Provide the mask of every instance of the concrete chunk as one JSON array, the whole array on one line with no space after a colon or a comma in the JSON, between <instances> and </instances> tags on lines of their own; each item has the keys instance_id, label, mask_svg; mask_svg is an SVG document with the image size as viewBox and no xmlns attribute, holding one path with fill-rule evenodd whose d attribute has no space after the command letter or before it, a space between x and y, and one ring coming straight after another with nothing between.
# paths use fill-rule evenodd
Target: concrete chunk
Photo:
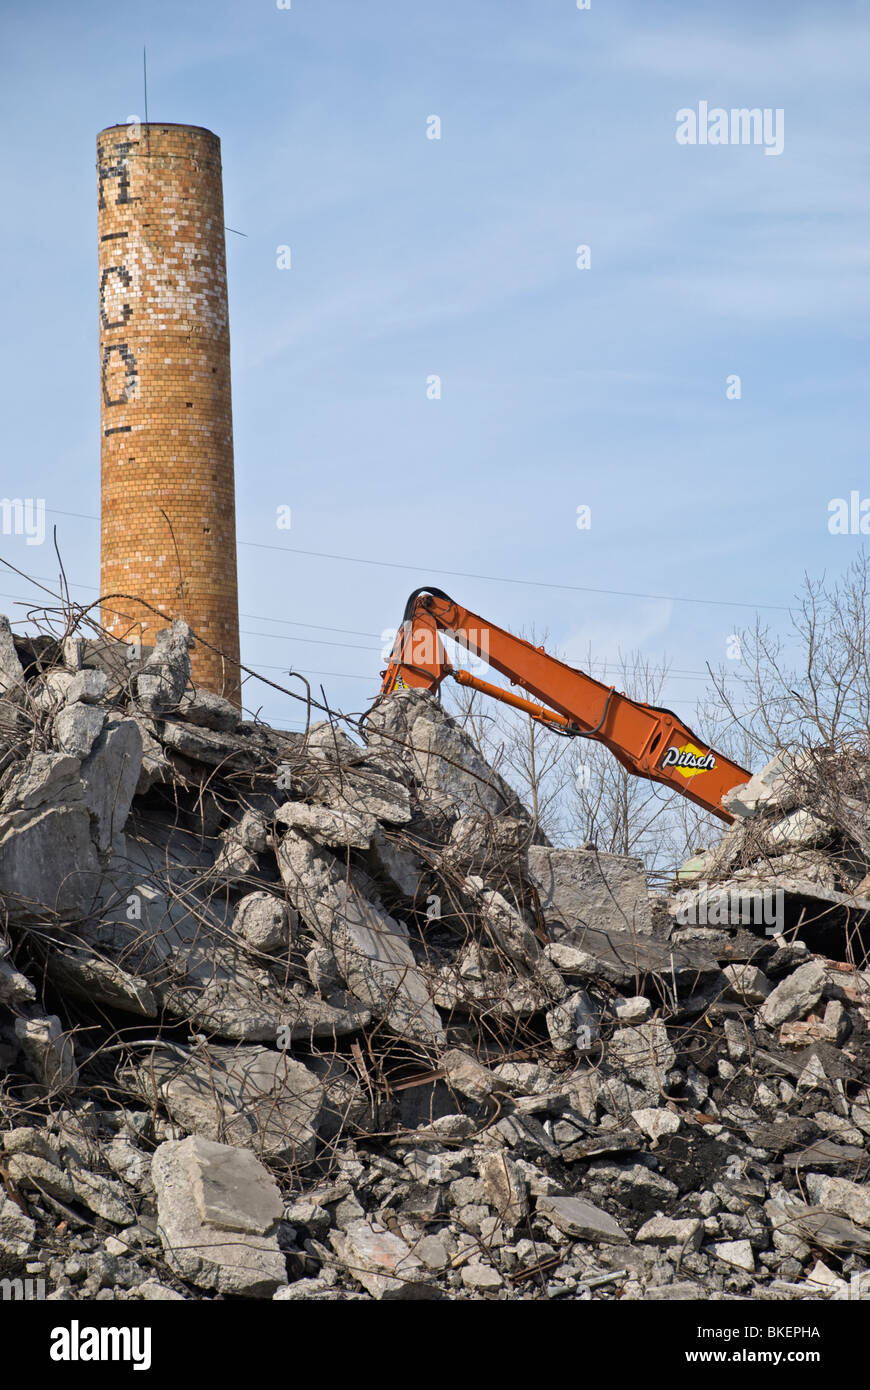
<instances>
[{"instance_id":1,"label":"concrete chunk","mask_svg":"<svg viewBox=\"0 0 870 1390\"><path fill-rule=\"evenodd\" d=\"M752 1247L748 1240L738 1240L736 1241L722 1241L713 1243L710 1248L719 1260L747 1273L755 1273L755 1262Z\"/></svg>"},{"instance_id":2,"label":"concrete chunk","mask_svg":"<svg viewBox=\"0 0 870 1390\"><path fill-rule=\"evenodd\" d=\"M270 952L287 945L290 931L286 905L273 895L265 891L256 891L241 898L237 906L233 922L233 931L239 934L254 950Z\"/></svg>"},{"instance_id":3,"label":"concrete chunk","mask_svg":"<svg viewBox=\"0 0 870 1390\"><path fill-rule=\"evenodd\" d=\"M532 844L528 851L529 876L538 893L543 914L548 922L560 922L566 930L566 940L577 940L587 927L649 935L651 922L644 864L640 859L579 849L553 849Z\"/></svg>"},{"instance_id":4,"label":"concrete chunk","mask_svg":"<svg viewBox=\"0 0 870 1390\"><path fill-rule=\"evenodd\" d=\"M158 1230L169 1265L182 1277L202 1288L233 1296L268 1298L287 1281L285 1261L278 1244L277 1227L283 1213L281 1194L270 1174L249 1151L191 1136L183 1141L166 1141L155 1150L151 1168L158 1204Z\"/></svg>"},{"instance_id":5,"label":"concrete chunk","mask_svg":"<svg viewBox=\"0 0 870 1390\"><path fill-rule=\"evenodd\" d=\"M188 692L181 700L179 706L179 714L185 722L217 732L234 732L241 721L241 712L233 703L222 696L210 691L201 689L194 692Z\"/></svg>"},{"instance_id":6,"label":"concrete chunk","mask_svg":"<svg viewBox=\"0 0 870 1390\"><path fill-rule=\"evenodd\" d=\"M142 741L138 725L133 719L109 717L103 731L89 756L81 766L81 783L85 804L94 822L94 837L98 850L104 852L117 843L126 823L142 766Z\"/></svg>"},{"instance_id":7,"label":"concrete chunk","mask_svg":"<svg viewBox=\"0 0 870 1390\"><path fill-rule=\"evenodd\" d=\"M516 1226L529 1211L528 1184L516 1162L505 1153L486 1153L479 1160L479 1173L486 1200L502 1223L509 1228Z\"/></svg>"},{"instance_id":8,"label":"concrete chunk","mask_svg":"<svg viewBox=\"0 0 870 1390\"><path fill-rule=\"evenodd\" d=\"M650 1243L666 1247L675 1245L687 1249L697 1250L704 1235L702 1223L698 1218L674 1219L662 1216L650 1218L638 1231L635 1238L638 1243Z\"/></svg>"},{"instance_id":9,"label":"concrete chunk","mask_svg":"<svg viewBox=\"0 0 870 1390\"><path fill-rule=\"evenodd\" d=\"M324 1085L306 1066L281 1052L259 1047L228 1047L213 1045L193 1050L185 1057L173 1049L156 1049L135 1068L136 1090L148 1104L163 1103L174 1121L185 1130L215 1142L230 1143L291 1164L304 1164L314 1159L325 1100Z\"/></svg>"},{"instance_id":10,"label":"concrete chunk","mask_svg":"<svg viewBox=\"0 0 870 1390\"><path fill-rule=\"evenodd\" d=\"M288 802L277 810L275 818L278 823L307 834L318 843L341 850L348 848L368 849L375 833L376 823L374 815L347 810L334 810L320 806L312 806L299 802Z\"/></svg>"},{"instance_id":11,"label":"concrete chunk","mask_svg":"<svg viewBox=\"0 0 870 1390\"><path fill-rule=\"evenodd\" d=\"M756 1004L763 1003L771 993L773 987L761 970L749 963L738 963L723 966L723 974L728 983L726 993L729 998L745 1003Z\"/></svg>"},{"instance_id":12,"label":"concrete chunk","mask_svg":"<svg viewBox=\"0 0 870 1390\"><path fill-rule=\"evenodd\" d=\"M854 1182L847 1179L815 1173L807 1173L805 1180L806 1190L813 1203L831 1213L845 1218L864 1228L870 1227L870 1189L867 1185Z\"/></svg>"},{"instance_id":13,"label":"concrete chunk","mask_svg":"<svg viewBox=\"0 0 870 1390\"><path fill-rule=\"evenodd\" d=\"M80 797L79 779L80 763L78 758L61 752L32 752L20 763L13 764L3 777L2 811L30 810L49 804L72 801Z\"/></svg>"},{"instance_id":14,"label":"concrete chunk","mask_svg":"<svg viewBox=\"0 0 870 1390\"><path fill-rule=\"evenodd\" d=\"M776 1027L783 1023L803 1017L819 1002L826 982L825 969L817 961L811 960L786 977L770 994L761 1007L760 1018L767 1027Z\"/></svg>"},{"instance_id":15,"label":"concrete chunk","mask_svg":"<svg viewBox=\"0 0 870 1390\"><path fill-rule=\"evenodd\" d=\"M21 689L24 684L23 668L16 651L8 617L0 614L0 695L8 696Z\"/></svg>"},{"instance_id":16,"label":"concrete chunk","mask_svg":"<svg viewBox=\"0 0 870 1390\"><path fill-rule=\"evenodd\" d=\"M289 897L322 946L331 950L348 989L398 1032L437 1044L443 1042L443 1028L423 974L417 966L404 929L378 905L368 900L345 870L327 850L319 852L305 836L291 830L277 848L278 866Z\"/></svg>"},{"instance_id":17,"label":"concrete chunk","mask_svg":"<svg viewBox=\"0 0 870 1390\"><path fill-rule=\"evenodd\" d=\"M67 705L59 711L54 720L52 734L55 745L61 752L77 759L83 759L89 756L104 727L106 716L104 711L92 705L81 702L77 702Z\"/></svg>"},{"instance_id":18,"label":"concrete chunk","mask_svg":"<svg viewBox=\"0 0 870 1390\"><path fill-rule=\"evenodd\" d=\"M674 1066L676 1058L675 1051L669 1040L666 1027L659 1019L642 1025L621 1027L614 1032L610 1040L607 1056L610 1062L623 1068L631 1078L648 1090L666 1089L665 1080L667 1072Z\"/></svg>"},{"instance_id":19,"label":"concrete chunk","mask_svg":"<svg viewBox=\"0 0 870 1390\"><path fill-rule=\"evenodd\" d=\"M329 1237L333 1248L350 1274L377 1300L427 1299L435 1296L426 1267L402 1238L387 1230L376 1221L356 1220L349 1223L346 1230L333 1232Z\"/></svg>"},{"instance_id":20,"label":"concrete chunk","mask_svg":"<svg viewBox=\"0 0 870 1390\"><path fill-rule=\"evenodd\" d=\"M629 1244L629 1238L613 1217L582 1198L571 1196L539 1196L536 1200L536 1211L571 1238L605 1244Z\"/></svg>"},{"instance_id":21,"label":"concrete chunk","mask_svg":"<svg viewBox=\"0 0 870 1390\"><path fill-rule=\"evenodd\" d=\"M62 1030L59 1018L53 1014L45 1017L29 1019L15 1018L15 1033L24 1054L28 1070L35 1080L51 1094L71 1091L76 1087L78 1080L78 1070L74 1057L74 1046L72 1038Z\"/></svg>"},{"instance_id":22,"label":"concrete chunk","mask_svg":"<svg viewBox=\"0 0 870 1390\"><path fill-rule=\"evenodd\" d=\"M17 1204L9 1199L3 1191L0 1195L0 1265L10 1261L17 1263L27 1258L36 1236L36 1226L33 1220L26 1215Z\"/></svg>"},{"instance_id":23,"label":"concrete chunk","mask_svg":"<svg viewBox=\"0 0 870 1390\"><path fill-rule=\"evenodd\" d=\"M477 1102L484 1102L499 1085L498 1080L489 1069L481 1064L473 1057L457 1049L452 1049L444 1054L441 1064L446 1073L448 1084L462 1094Z\"/></svg>"},{"instance_id":24,"label":"concrete chunk","mask_svg":"<svg viewBox=\"0 0 870 1390\"><path fill-rule=\"evenodd\" d=\"M137 699L147 713L157 715L178 707L190 679L191 669L189 651L194 645L189 627L181 620L174 620L170 627L162 629L156 633L154 649L147 658L136 679Z\"/></svg>"}]
</instances>

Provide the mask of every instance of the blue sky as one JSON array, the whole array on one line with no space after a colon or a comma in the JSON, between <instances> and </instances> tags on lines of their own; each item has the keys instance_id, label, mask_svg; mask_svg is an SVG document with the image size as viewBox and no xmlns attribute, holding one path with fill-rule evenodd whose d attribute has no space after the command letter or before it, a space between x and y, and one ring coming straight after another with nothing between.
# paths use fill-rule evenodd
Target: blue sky
<instances>
[{"instance_id":1,"label":"blue sky","mask_svg":"<svg viewBox=\"0 0 870 1390\"><path fill-rule=\"evenodd\" d=\"M542 633L569 658L609 660L633 648L691 674L724 660L727 637L755 614L780 627L804 573L843 572L862 540L828 534L828 500L869 489L867 439L870 5L856 0L605 3L578 12L575 0L293 0L290 10L265 1L21 6L2 0L2 277L6 331L0 340L4 495L44 498L78 599L97 595L99 476L97 367L95 134L143 110L141 53L148 46L150 119L206 125L222 138L226 222L229 270L243 659L280 682L289 667L305 671L339 709L361 710L376 693L381 632L399 620L408 590L429 580L498 624ZM771 157L759 146L678 146L676 111L711 106L783 108L784 152ZM0 535L0 555L36 577L56 574L53 548ZM250 684L246 701L278 724L299 719L292 700ZM689 719L704 681L674 673L663 696ZM34 589L0 574L0 607L18 619ZM740 374L742 399L725 399L730 373ZM276 529L278 507L292 507L292 530ZM591 269L576 269L577 245L591 247ZM576 529L579 504L592 507L591 529ZM276 268L280 245L292 247L292 270ZM441 376L441 399L427 400L427 377ZM441 140L426 139L429 116L441 118ZM452 577L448 571L534 582ZM399 566L322 559L323 553Z\"/></svg>"}]
</instances>

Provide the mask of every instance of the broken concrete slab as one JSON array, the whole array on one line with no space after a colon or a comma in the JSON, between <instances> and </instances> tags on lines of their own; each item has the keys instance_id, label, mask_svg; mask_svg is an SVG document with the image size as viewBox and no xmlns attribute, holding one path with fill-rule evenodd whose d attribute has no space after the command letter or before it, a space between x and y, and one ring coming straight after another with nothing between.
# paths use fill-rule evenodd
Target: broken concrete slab
<instances>
[{"instance_id":1,"label":"broken concrete slab","mask_svg":"<svg viewBox=\"0 0 870 1390\"><path fill-rule=\"evenodd\" d=\"M553 942L545 948L545 953L564 976L580 979L600 977L619 989L631 989L636 993L649 978L676 979L679 993L694 992L701 981L720 976L719 962L701 945L687 944L675 946L648 936L637 936L629 932L586 928L572 941Z\"/></svg>"},{"instance_id":2,"label":"broken concrete slab","mask_svg":"<svg viewBox=\"0 0 870 1390\"><path fill-rule=\"evenodd\" d=\"M368 849L375 832L376 824L374 814L361 814L348 810L333 810L326 807L309 805L299 802L287 802L276 811L275 819L280 824L308 835L319 844L341 850L349 848Z\"/></svg>"},{"instance_id":3,"label":"broken concrete slab","mask_svg":"<svg viewBox=\"0 0 870 1390\"><path fill-rule=\"evenodd\" d=\"M845 1178L810 1172L804 1178L805 1188L812 1203L825 1211L844 1218L863 1228L870 1227L870 1190L865 1184L855 1182Z\"/></svg>"},{"instance_id":4,"label":"broken concrete slab","mask_svg":"<svg viewBox=\"0 0 870 1390\"><path fill-rule=\"evenodd\" d=\"M507 815L494 816L480 812L466 812L453 824L448 842L444 850L444 860L462 873L485 876L490 881L506 871L518 879L527 869L526 851L530 838L530 828L528 823Z\"/></svg>"},{"instance_id":5,"label":"broken concrete slab","mask_svg":"<svg viewBox=\"0 0 870 1390\"><path fill-rule=\"evenodd\" d=\"M106 716L105 711L93 705L82 702L76 702L67 705L58 712L53 723L52 736L56 747L60 752L80 760L89 757L104 727Z\"/></svg>"},{"instance_id":6,"label":"broken concrete slab","mask_svg":"<svg viewBox=\"0 0 870 1390\"><path fill-rule=\"evenodd\" d=\"M157 715L178 707L190 680L191 670L189 651L194 645L192 635L186 623L175 619L169 627L156 632L154 648L147 657L136 678L137 699L146 713Z\"/></svg>"},{"instance_id":7,"label":"broken concrete slab","mask_svg":"<svg viewBox=\"0 0 870 1390\"><path fill-rule=\"evenodd\" d=\"M90 819L84 804L71 804L14 812L0 816L0 889L11 915L24 918L49 912L64 918L80 918L90 910L98 890L101 874L90 833Z\"/></svg>"},{"instance_id":8,"label":"broken concrete slab","mask_svg":"<svg viewBox=\"0 0 870 1390\"><path fill-rule=\"evenodd\" d=\"M370 748L396 754L404 761L419 783L431 792L443 792L459 808L497 815L506 812L528 824L530 817L504 779L484 761L468 735L428 691L411 688L398 690L378 702L369 713L366 724L367 741Z\"/></svg>"},{"instance_id":9,"label":"broken concrete slab","mask_svg":"<svg viewBox=\"0 0 870 1390\"><path fill-rule=\"evenodd\" d=\"M278 1243L277 1230L284 1208L274 1179L250 1151L191 1136L183 1141L165 1141L156 1149L152 1162L152 1175L158 1203L158 1230L168 1264L183 1278L201 1288L232 1296L268 1298L287 1281L285 1260Z\"/></svg>"},{"instance_id":10,"label":"broken concrete slab","mask_svg":"<svg viewBox=\"0 0 870 1390\"><path fill-rule=\"evenodd\" d=\"M336 773L322 773L312 782L312 795L315 800L343 813L349 812L364 820L371 817L384 824L397 826L409 823L412 815L409 789L404 783L385 776L363 765Z\"/></svg>"},{"instance_id":11,"label":"broken concrete slab","mask_svg":"<svg viewBox=\"0 0 870 1390\"><path fill-rule=\"evenodd\" d=\"M372 1220L357 1220L350 1222L344 1231L335 1231L330 1234L330 1243L347 1271L378 1301L430 1299L439 1295L431 1286L429 1270L403 1239Z\"/></svg>"},{"instance_id":12,"label":"broken concrete slab","mask_svg":"<svg viewBox=\"0 0 870 1390\"><path fill-rule=\"evenodd\" d=\"M733 788L722 797L723 805L733 816L741 818L752 817L764 809L786 811L796 805L799 799L798 779L801 771L806 767L806 755L784 751L777 754L759 773L755 774L745 783Z\"/></svg>"},{"instance_id":13,"label":"broken concrete slab","mask_svg":"<svg viewBox=\"0 0 870 1390\"><path fill-rule=\"evenodd\" d=\"M180 720L167 718L162 724L161 735L163 745L192 762L230 769L242 769L253 765L253 756L244 739L236 733L217 732L201 726L187 723Z\"/></svg>"},{"instance_id":14,"label":"broken concrete slab","mask_svg":"<svg viewBox=\"0 0 870 1390\"><path fill-rule=\"evenodd\" d=\"M426 865L420 856L407 847L398 844L377 825L373 836L369 854L369 862L375 875L385 879L402 896L415 900L426 870Z\"/></svg>"},{"instance_id":15,"label":"broken concrete slab","mask_svg":"<svg viewBox=\"0 0 870 1390\"><path fill-rule=\"evenodd\" d=\"M13 763L2 778L2 812L30 810L47 805L76 801L81 798L79 758L60 752L53 753L35 751L20 762Z\"/></svg>"},{"instance_id":16,"label":"broken concrete slab","mask_svg":"<svg viewBox=\"0 0 870 1390\"><path fill-rule=\"evenodd\" d=\"M142 744L139 728L135 720L110 716L90 755L81 765L81 785L84 802L92 818L97 849L106 853L118 840L126 823L141 770Z\"/></svg>"},{"instance_id":17,"label":"broken concrete slab","mask_svg":"<svg viewBox=\"0 0 870 1390\"><path fill-rule=\"evenodd\" d=\"M226 732L231 733L236 730L241 720L241 712L236 705L219 694L203 689L199 689L185 693L178 704L178 713L181 719L187 723L221 733Z\"/></svg>"},{"instance_id":18,"label":"broken concrete slab","mask_svg":"<svg viewBox=\"0 0 870 1390\"><path fill-rule=\"evenodd\" d=\"M814 960L801 966L778 984L768 996L760 1009L760 1019L769 1027L776 1027L788 1021L799 1019L813 1009L820 999L826 984L826 974L823 966Z\"/></svg>"},{"instance_id":19,"label":"broken concrete slab","mask_svg":"<svg viewBox=\"0 0 870 1390\"><path fill-rule=\"evenodd\" d=\"M157 737L156 725L150 720L138 714L133 715L139 728L142 744L142 765L136 789L136 795L144 795L156 784L170 779L172 775L172 765Z\"/></svg>"},{"instance_id":20,"label":"broken concrete slab","mask_svg":"<svg viewBox=\"0 0 870 1390\"><path fill-rule=\"evenodd\" d=\"M24 684L24 672L16 650L8 617L0 614L0 696L8 697L20 692Z\"/></svg>"},{"instance_id":21,"label":"broken concrete slab","mask_svg":"<svg viewBox=\"0 0 870 1390\"><path fill-rule=\"evenodd\" d=\"M310 1070L284 1053L260 1047L229 1047L212 1044L185 1052L175 1048L155 1049L136 1067L134 1077L138 1093L149 1106L161 1101L174 1121L184 1130L216 1142L253 1149L258 1155L297 1165L308 1164L315 1156L325 1101L324 1082Z\"/></svg>"},{"instance_id":22,"label":"broken concrete slab","mask_svg":"<svg viewBox=\"0 0 870 1390\"><path fill-rule=\"evenodd\" d=\"M49 1095L65 1094L74 1090L78 1083L78 1068L75 1061L75 1051L72 1037L64 1031L59 1018L53 1014L42 1017L26 1018L19 1017L15 1019L15 1034L19 1041L28 1072Z\"/></svg>"},{"instance_id":23,"label":"broken concrete slab","mask_svg":"<svg viewBox=\"0 0 870 1390\"><path fill-rule=\"evenodd\" d=\"M767 837L770 843L780 850L785 849L814 848L828 844L835 836L835 827L828 821L805 808L798 808L774 823L767 831Z\"/></svg>"},{"instance_id":24,"label":"broken concrete slab","mask_svg":"<svg viewBox=\"0 0 870 1390\"><path fill-rule=\"evenodd\" d=\"M378 1016L404 1034L438 1044L443 1040L443 1028L422 972L418 968L404 929L376 904L369 901L328 851L318 851L306 836L290 830L277 848L278 867L290 898L321 944L331 950L349 990Z\"/></svg>"},{"instance_id":25,"label":"broken concrete slab","mask_svg":"<svg viewBox=\"0 0 870 1390\"><path fill-rule=\"evenodd\" d=\"M644 865L640 859L581 849L553 849L532 844L528 851L529 879L537 891L542 913L552 930L561 927L560 939L574 941L588 929L617 931L648 936L652 928Z\"/></svg>"},{"instance_id":26,"label":"broken concrete slab","mask_svg":"<svg viewBox=\"0 0 870 1390\"><path fill-rule=\"evenodd\" d=\"M146 1018L156 1018L160 1009L154 993L145 978L128 973L114 961L95 954L86 947L56 948L46 964L47 974L51 980L67 994L80 999L97 1001L109 1007Z\"/></svg>"},{"instance_id":27,"label":"broken concrete slab","mask_svg":"<svg viewBox=\"0 0 870 1390\"><path fill-rule=\"evenodd\" d=\"M840 1258L848 1254L870 1255L870 1232L848 1219L826 1211L822 1208L785 1195L777 1201L766 1203L765 1210L780 1239L797 1239L809 1246L832 1251Z\"/></svg>"},{"instance_id":28,"label":"broken concrete slab","mask_svg":"<svg viewBox=\"0 0 870 1390\"><path fill-rule=\"evenodd\" d=\"M677 923L700 923L702 927L748 927L759 935L799 931L803 941L817 951L829 952L842 942L846 928L864 955L868 948L860 945L863 933L870 942L870 900L827 887L821 881L773 872L769 861L759 861L756 865L720 882L680 891L670 900L668 908Z\"/></svg>"},{"instance_id":29,"label":"broken concrete slab","mask_svg":"<svg viewBox=\"0 0 870 1390\"><path fill-rule=\"evenodd\" d=\"M566 1234L574 1239L606 1244L629 1244L629 1238L614 1218L581 1197L556 1195L552 1196L539 1196L536 1200L536 1212Z\"/></svg>"}]
</instances>

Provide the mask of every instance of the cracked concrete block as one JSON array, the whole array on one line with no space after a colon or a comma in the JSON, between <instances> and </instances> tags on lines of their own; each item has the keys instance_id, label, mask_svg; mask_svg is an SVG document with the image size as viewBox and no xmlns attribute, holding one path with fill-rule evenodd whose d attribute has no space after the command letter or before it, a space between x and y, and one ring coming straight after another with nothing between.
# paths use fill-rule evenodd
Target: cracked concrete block
<instances>
[{"instance_id":1,"label":"cracked concrete block","mask_svg":"<svg viewBox=\"0 0 870 1390\"><path fill-rule=\"evenodd\" d=\"M345 869L327 850L320 851L305 836L290 830L277 848L279 869L289 897L322 946L332 951L348 990L398 1032L434 1043L443 1041L443 1028L424 976L416 962L407 939L407 931L359 889L352 874L348 880Z\"/></svg>"},{"instance_id":2,"label":"cracked concrete block","mask_svg":"<svg viewBox=\"0 0 870 1390\"><path fill-rule=\"evenodd\" d=\"M94 838L99 851L105 852L117 842L124 829L140 775L142 762L142 740L136 720L110 716L90 755L81 765L81 784L84 801L94 823Z\"/></svg>"},{"instance_id":3,"label":"cracked concrete block","mask_svg":"<svg viewBox=\"0 0 870 1390\"><path fill-rule=\"evenodd\" d=\"M17 811L0 817L0 890L12 915L19 917L42 916L47 910L67 919L81 917L92 908L99 884L100 870L91 838L89 813L81 803Z\"/></svg>"},{"instance_id":4,"label":"cracked concrete block","mask_svg":"<svg viewBox=\"0 0 870 1390\"><path fill-rule=\"evenodd\" d=\"M71 755L78 759L88 758L103 729L106 718L105 712L95 706L81 702L75 702L67 705L59 711L54 720L52 734L55 745L62 753Z\"/></svg>"},{"instance_id":5,"label":"cracked concrete block","mask_svg":"<svg viewBox=\"0 0 870 1390\"><path fill-rule=\"evenodd\" d=\"M285 1259L278 1245L277 1230L284 1206L274 1179L250 1151L192 1136L183 1141L165 1141L156 1149L152 1161L152 1175L158 1203L158 1231L168 1262L181 1277L201 1288L232 1296L269 1298L287 1282Z\"/></svg>"},{"instance_id":6,"label":"cracked concrete block","mask_svg":"<svg viewBox=\"0 0 870 1390\"><path fill-rule=\"evenodd\" d=\"M582 849L554 849L533 845L528 850L529 878L537 890L543 915L549 924L562 923L566 940L577 939L586 928L631 932L647 935L651 932L651 920L644 865L641 859Z\"/></svg>"},{"instance_id":7,"label":"cracked concrete block","mask_svg":"<svg viewBox=\"0 0 870 1390\"><path fill-rule=\"evenodd\" d=\"M28 1072L50 1095L74 1090L78 1083L78 1068L75 1062L73 1038L63 1031L59 1018L53 1014L44 1017L15 1019L15 1034L20 1044Z\"/></svg>"}]
</instances>

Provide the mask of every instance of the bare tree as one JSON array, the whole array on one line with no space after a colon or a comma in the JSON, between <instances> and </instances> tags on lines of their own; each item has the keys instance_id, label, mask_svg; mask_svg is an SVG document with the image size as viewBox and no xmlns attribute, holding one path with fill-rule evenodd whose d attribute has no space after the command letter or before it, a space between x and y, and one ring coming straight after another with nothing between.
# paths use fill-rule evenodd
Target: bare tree
<instances>
[{"instance_id":1,"label":"bare tree","mask_svg":"<svg viewBox=\"0 0 870 1390\"><path fill-rule=\"evenodd\" d=\"M742 745L744 758L769 757L781 749L821 745L832 750L847 747L870 750L870 559L863 550L838 581L812 580L806 574L785 635L776 634L759 622L750 630L739 634L742 659L738 669L712 671L713 698L708 704L708 715L721 731L720 737Z\"/></svg>"}]
</instances>

